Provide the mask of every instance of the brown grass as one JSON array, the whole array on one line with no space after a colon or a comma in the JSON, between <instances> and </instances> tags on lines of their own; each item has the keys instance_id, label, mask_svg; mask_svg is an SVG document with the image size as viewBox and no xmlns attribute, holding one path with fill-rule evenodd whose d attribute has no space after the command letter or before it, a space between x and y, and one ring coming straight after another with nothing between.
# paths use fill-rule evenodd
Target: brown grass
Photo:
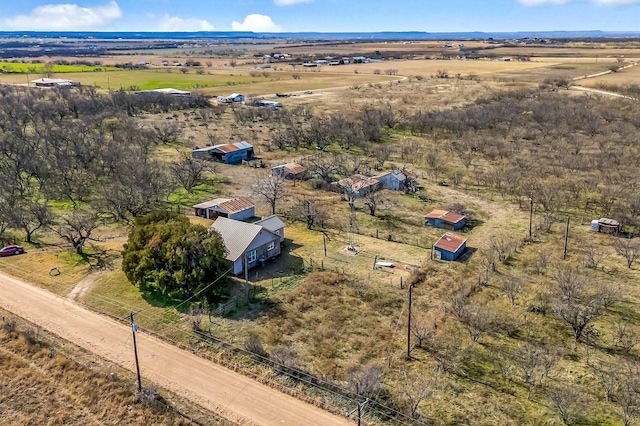
<instances>
[{"instance_id":1,"label":"brown grass","mask_svg":"<svg viewBox=\"0 0 640 426\"><path fill-rule=\"evenodd\" d=\"M131 373L96 358L65 342L58 341L54 337L19 320L15 331L6 324L16 324L16 320L6 317L3 311L3 322L0 331L0 387L1 400L0 421L3 425L23 425L27 424L50 425L88 425L111 424L146 425L150 424L167 425L187 425L192 423L168 406L166 399L151 406L133 402L136 391L135 378ZM191 415L207 424L226 424L182 400L174 400L181 410L189 410Z\"/></svg>"}]
</instances>

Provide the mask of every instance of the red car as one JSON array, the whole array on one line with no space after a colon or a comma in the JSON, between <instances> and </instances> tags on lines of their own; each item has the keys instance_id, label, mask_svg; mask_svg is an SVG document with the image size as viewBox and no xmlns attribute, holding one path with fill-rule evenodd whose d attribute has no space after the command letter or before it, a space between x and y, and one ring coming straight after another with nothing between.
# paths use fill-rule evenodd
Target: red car
<instances>
[{"instance_id":1,"label":"red car","mask_svg":"<svg viewBox=\"0 0 640 426\"><path fill-rule=\"evenodd\" d=\"M16 245L7 245L0 249L0 257L6 257L6 256L22 254L24 253L24 249L22 246Z\"/></svg>"}]
</instances>

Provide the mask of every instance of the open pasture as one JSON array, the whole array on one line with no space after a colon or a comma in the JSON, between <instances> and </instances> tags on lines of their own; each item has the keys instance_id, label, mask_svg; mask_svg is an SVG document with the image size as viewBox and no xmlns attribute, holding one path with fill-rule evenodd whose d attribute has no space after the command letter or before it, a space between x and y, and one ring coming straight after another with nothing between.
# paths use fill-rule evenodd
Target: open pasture
<instances>
[{"instance_id":1,"label":"open pasture","mask_svg":"<svg viewBox=\"0 0 640 426\"><path fill-rule=\"evenodd\" d=\"M95 86L100 88L113 90L124 89L148 90L168 87L185 90L196 90L205 95L226 95L232 92L260 95L282 92L309 90L316 90L322 88L389 81L398 78L388 76L368 74L356 74L352 73L348 75L324 72L308 72L304 70L281 72L267 71L263 74L251 76L248 69L204 72L198 75L195 69L187 69L188 73L182 73L178 69L169 68L163 69L117 71L106 73L68 73L56 74L55 77L79 81L86 86ZM24 83L24 75L2 75L0 79L0 83Z\"/></svg>"},{"instance_id":2,"label":"open pasture","mask_svg":"<svg viewBox=\"0 0 640 426\"><path fill-rule=\"evenodd\" d=\"M600 44L594 44L584 47L577 47L564 45L544 46L501 46L481 51L482 53L494 56L519 56L546 57L581 58L583 57L592 58L626 57L624 58L640 57L640 49L636 48L617 48L610 46L600 46Z\"/></svg>"},{"instance_id":3,"label":"open pasture","mask_svg":"<svg viewBox=\"0 0 640 426\"><path fill-rule=\"evenodd\" d=\"M607 71L612 64L600 62L584 63L569 62L567 63L553 63L539 62L540 67L522 70L511 70L495 73L494 76L498 81L513 81L533 83L540 83L548 79L553 80L560 80L564 79L569 80L576 78Z\"/></svg>"},{"instance_id":4,"label":"open pasture","mask_svg":"<svg viewBox=\"0 0 640 426\"><path fill-rule=\"evenodd\" d=\"M580 82L580 85L595 87L603 83L610 85L611 84L620 85L622 86L630 84L640 84L640 67L634 65L633 67L617 72L594 78L585 80Z\"/></svg>"}]
</instances>

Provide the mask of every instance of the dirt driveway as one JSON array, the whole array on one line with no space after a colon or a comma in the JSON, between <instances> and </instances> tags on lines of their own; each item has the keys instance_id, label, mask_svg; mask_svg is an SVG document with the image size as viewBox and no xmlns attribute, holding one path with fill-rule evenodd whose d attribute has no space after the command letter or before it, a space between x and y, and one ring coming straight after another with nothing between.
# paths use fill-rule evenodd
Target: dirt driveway
<instances>
[{"instance_id":1,"label":"dirt driveway","mask_svg":"<svg viewBox=\"0 0 640 426\"><path fill-rule=\"evenodd\" d=\"M241 425L350 425L346 419L331 414L252 380L143 333L137 335L140 362L144 387L152 382L186 398ZM131 332L129 327L85 309L73 301L60 297L0 272L0 306L5 309L40 326L53 333L108 360L133 371L134 367Z\"/></svg>"}]
</instances>

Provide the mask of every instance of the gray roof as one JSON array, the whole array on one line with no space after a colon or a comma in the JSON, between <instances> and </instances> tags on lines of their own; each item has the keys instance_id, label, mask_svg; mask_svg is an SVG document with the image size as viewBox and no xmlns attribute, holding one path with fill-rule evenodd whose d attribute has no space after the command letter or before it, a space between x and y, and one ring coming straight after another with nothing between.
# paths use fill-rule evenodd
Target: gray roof
<instances>
[{"instance_id":1,"label":"gray roof","mask_svg":"<svg viewBox=\"0 0 640 426\"><path fill-rule=\"evenodd\" d=\"M215 229L221 235L227 249L226 260L235 261L241 257L263 228L262 226L234 220L222 217L220 217L211 225L211 229Z\"/></svg>"},{"instance_id":2,"label":"gray roof","mask_svg":"<svg viewBox=\"0 0 640 426\"><path fill-rule=\"evenodd\" d=\"M391 176L395 177L398 181L405 181L406 177L404 173L400 170L395 170L390 172L384 173L380 175L374 176L374 178L379 179L381 179L387 176Z\"/></svg>"},{"instance_id":3,"label":"gray roof","mask_svg":"<svg viewBox=\"0 0 640 426\"><path fill-rule=\"evenodd\" d=\"M254 222L255 225L259 225L272 232L274 232L285 227L285 223L276 215L272 215L258 221Z\"/></svg>"},{"instance_id":4,"label":"gray roof","mask_svg":"<svg viewBox=\"0 0 640 426\"><path fill-rule=\"evenodd\" d=\"M206 152L211 151L216 148L214 146L211 146L207 147L194 149L191 151L198 152Z\"/></svg>"}]
</instances>

